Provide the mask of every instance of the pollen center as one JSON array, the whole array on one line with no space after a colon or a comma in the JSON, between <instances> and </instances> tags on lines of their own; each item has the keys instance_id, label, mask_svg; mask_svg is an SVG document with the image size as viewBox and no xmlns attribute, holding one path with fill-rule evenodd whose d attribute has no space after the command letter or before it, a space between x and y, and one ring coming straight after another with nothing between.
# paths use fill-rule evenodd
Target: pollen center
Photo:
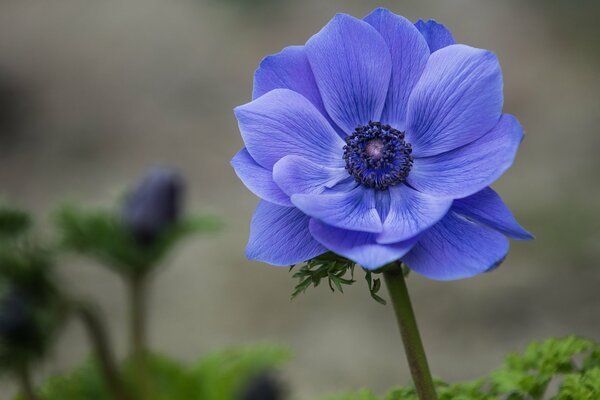
<instances>
[{"instance_id":1,"label":"pollen center","mask_svg":"<svg viewBox=\"0 0 600 400\"><path fill-rule=\"evenodd\" d=\"M384 190L389 187L405 182L410 172L413 162L411 145L405 141L404 133L388 125L384 125L378 122L371 122L364 126L358 126L352 134L346 137L343 157L346 163L346 170L356 181L364 186L378 190Z\"/></svg>"}]
</instances>

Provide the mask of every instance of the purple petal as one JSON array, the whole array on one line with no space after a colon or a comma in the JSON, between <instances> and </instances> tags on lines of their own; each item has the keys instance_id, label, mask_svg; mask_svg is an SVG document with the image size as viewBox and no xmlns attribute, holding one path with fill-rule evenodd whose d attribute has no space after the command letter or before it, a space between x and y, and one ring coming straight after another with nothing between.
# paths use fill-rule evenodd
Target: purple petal
<instances>
[{"instance_id":1,"label":"purple petal","mask_svg":"<svg viewBox=\"0 0 600 400\"><path fill-rule=\"evenodd\" d=\"M475 193L489 185L497 179L511 166L523 136L522 127L512 115L504 114L496 126L481 138L461 148L436 156L416 159L407 180L409 184L419 191L442 197L463 198Z\"/></svg>"},{"instance_id":2,"label":"purple petal","mask_svg":"<svg viewBox=\"0 0 600 400\"><path fill-rule=\"evenodd\" d=\"M450 211L446 217L426 232L408 254L403 257L403 261L414 271L428 278L438 280L453 280L471 277L495 268L506 257L509 247L508 239L504 235L489 228L469 221Z\"/></svg>"},{"instance_id":3,"label":"purple petal","mask_svg":"<svg viewBox=\"0 0 600 400\"><path fill-rule=\"evenodd\" d=\"M532 240L534 237L521 226L516 220L510 210L504 203L499 195L492 189L492 188L488 187L470 196L462 199L455 200L453 206L453 210L457 213L477 222L488 226L514 239L521 240Z\"/></svg>"},{"instance_id":4,"label":"purple petal","mask_svg":"<svg viewBox=\"0 0 600 400\"><path fill-rule=\"evenodd\" d=\"M438 23L434 20L429 20L426 22L420 20L415 23L415 25L427 42L431 53L455 43L455 41L450 31L443 25Z\"/></svg>"},{"instance_id":5,"label":"purple petal","mask_svg":"<svg viewBox=\"0 0 600 400\"><path fill-rule=\"evenodd\" d=\"M346 229L369 232L381 232L382 228L382 223L378 213L375 207L375 197L374 190L359 186L357 186L349 192L338 192L323 194L296 194L291 197L293 204L306 214L333 226Z\"/></svg>"},{"instance_id":6,"label":"purple petal","mask_svg":"<svg viewBox=\"0 0 600 400\"><path fill-rule=\"evenodd\" d=\"M366 124L370 120L379 121L387 94L391 71L391 58L387 45L379 33L371 26L365 22L344 14L338 14L318 33L307 42L305 48L326 109L331 117L341 129L349 135L357 126Z\"/></svg>"},{"instance_id":7,"label":"purple petal","mask_svg":"<svg viewBox=\"0 0 600 400\"><path fill-rule=\"evenodd\" d=\"M343 168L336 168L324 167L314 163L302 157L291 155L283 158L276 163L273 169L273 178L279 187L289 196L299 193L312 193L316 194L321 193L327 188L331 188L341 181L349 177L348 172Z\"/></svg>"},{"instance_id":8,"label":"purple petal","mask_svg":"<svg viewBox=\"0 0 600 400\"><path fill-rule=\"evenodd\" d=\"M323 165L334 166L344 166L342 157L344 142L336 133L321 113L305 98L301 95L288 89L276 89L245 105L236 108L235 113L238 120L240 130L247 149L254 160L263 167L271 170L274 164L286 155L294 154L299 155Z\"/></svg>"},{"instance_id":9,"label":"purple petal","mask_svg":"<svg viewBox=\"0 0 600 400\"><path fill-rule=\"evenodd\" d=\"M376 234L370 233L347 230L334 227L312 219L309 225L311 234L321 243L330 250L351 260L370 270L374 270L384 266L389 263L397 260L407 253L416 242L416 238L403 242L384 245L376 242Z\"/></svg>"},{"instance_id":10,"label":"purple petal","mask_svg":"<svg viewBox=\"0 0 600 400\"><path fill-rule=\"evenodd\" d=\"M452 204L452 199L437 198L414 190L406 185L399 185L390 188L391 201L389 211L383 225L383 232L377 236L377 242L384 244L393 243L408 239L415 236L436 223L445 216Z\"/></svg>"},{"instance_id":11,"label":"purple petal","mask_svg":"<svg viewBox=\"0 0 600 400\"><path fill-rule=\"evenodd\" d=\"M424 38L413 24L405 18L392 13L388 9L378 8L368 15L364 20L374 27L384 39L391 54L392 72L386 101L380 122L389 124L402 131L406 129L406 108L410 94L422 74L430 54L427 43Z\"/></svg>"},{"instance_id":12,"label":"purple petal","mask_svg":"<svg viewBox=\"0 0 600 400\"><path fill-rule=\"evenodd\" d=\"M292 90L302 95L312 103L328 120L334 129L336 127L326 111L321 98L304 46L291 46L284 49L279 53L268 56L262 60L259 67L256 71L254 77L253 100L263 95L272 90L280 88Z\"/></svg>"},{"instance_id":13,"label":"purple petal","mask_svg":"<svg viewBox=\"0 0 600 400\"><path fill-rule=\"evenodd\" d=\"M451 45L435 52L430 57L423 73L409 99L407 117L407 139L412 144L414 157L423 157L439 154L460 147L477 139L494 127L500 117L503 103L502 84L502 74L496 56L491 52L462 45Z\"/></svg>"},{"instance_id":14,"label":"purple petal","mask_svg":"<svg viewBox=\"0 0 600 400\"><path fill-rule=\"evenodd\" d=\"M282 191L273 179L273 173L257 164L245 148L242 148L231 161L231 163L237 175L240 179L250 191L260 198L272 203L283 206L292 206L289 196Z\"/></svg>"},{"instance_id":15,"label":"purple petal","mask_svg":"<svg viewBox=\"0 0 600 400\"><path fill-rule=\"evenodd\" d=\"M246 250L246 256L250 259L264 262L274 265L287 266L308 260L327 251L311 236L308 226L309 218L298 210L291 207L283 207L262 200L258 205L252 219L250 230L250 238Z\"/></svg>"}]
</instances>

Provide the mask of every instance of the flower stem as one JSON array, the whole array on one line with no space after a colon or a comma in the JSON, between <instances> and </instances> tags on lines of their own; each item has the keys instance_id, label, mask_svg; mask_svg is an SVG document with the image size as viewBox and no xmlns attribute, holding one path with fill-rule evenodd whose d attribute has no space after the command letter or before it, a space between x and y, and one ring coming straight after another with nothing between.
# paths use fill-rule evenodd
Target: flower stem
<instances>
[{"instance_id":1,"label":"flower stem","mask_svg":"<svg viewBox=\"0 0 600 400\"><path fill-rule=\"evenodd\" d=\"M152 396L150 387L152 383L147 363L146 323L146 297L147 281L149 277L146 273L129 277L127 282L129 286L130 326L130 358L135 369L134 377L138 391L141 398L148 398Z\"/></svg>"},{"instance_id":2,"label":"flower stem","mask_svg":"<svg viewBox=\"0 0 600 400\"><path fill-rule=\"evenodd\" d=\"M32 383L29 369L27 365L24 365L17 368L19 369L15 372L17 372L22 394L26 400L36 400L38 399L35 393Z\"/></svg>"},{"instance_id":3,"label":"flower stem","mask_svg":"<svg viewBox=\"0 0 600 400\"><path fill-rule=\"evenodd\" d=\"M130 348L131 356L136 360L140 360L144 355L146 348L146 315L145 302L146 292L145 281L146 275L141 275L139 276L129 277L130 314Z\"/></svg>"},{"instance_id":4,"label":"flower stem","mask_svg":"<svg viewBox=\"0 0 600 400\"><path fill-rule=\"evenodd\" d=\"M436 400L437 398L433 382L412 306L408 292L401 263L397 262L394 266L389 268L383 273L396 316L411 373L418 396L420 400Z\"/></svg>"},{"instance_id":5,"label":"flower stem","mask_svg":"<svg viewBox=\"0 0 600 400\"><path fill-rule=\"evenodd\" d=\"M108 388L111 393L113 398L117 400L127 400L131 399L125 388L122 380L115 360L110 348L107 334L102 323L91 306L83 303L75 303L73 306L74 311L79 317L87 330L94 347L100 367Z\"/></svg>"}]
</instances>

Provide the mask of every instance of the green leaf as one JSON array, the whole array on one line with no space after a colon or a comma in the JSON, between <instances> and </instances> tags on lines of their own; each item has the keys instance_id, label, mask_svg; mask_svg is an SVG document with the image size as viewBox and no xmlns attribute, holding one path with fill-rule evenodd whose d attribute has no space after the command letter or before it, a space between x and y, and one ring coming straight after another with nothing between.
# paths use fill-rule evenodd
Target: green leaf
<instances>
[{"instance_id":1,"label":"green leaf","mask_svg":"<svg viewBox=\"0 0 600 400\"><path fill-rule=\"evenodd\" d=\"M31 219L28 213L21 210L0 204L0 240L17 236L27 232L31 225Z\"/></svg>"},{"instance_id":2,"label":"green leaf","mask_svg":"<svg viewBox=\"0 0 600 400\"><path fill-rule=\"evenodd\" d=\"M258 374L279 369L290 357L290 352L286 347L269 344L259 344L232 348L212 353L190 366L161 355L149 354L147 360L149 379L146 383L150 385L145 392L151 397L143 400L233 400L237 398L241 387ZM94 359L90 359L66 375L50 377L41 387L40 398L47 400L113 400L106 388L99 369ZM136 380L135 363L126 361L122 367L122 374L128 388L134 393L140 392L135 385Z\"/></svg>"},{"instance_id":3,"label":"green leaf","mask_svg":"<svg viewBox=\"0 0 600 400\"><path fill-rule=\"evenodd\" d=\"M128 231L116 213L104 210L85 211L73 206L64 206L57 211L55 219L61 235L61 241L62 247L91 257L118 272L125 275L132 276L144 274L158 265L173 248L184 239L194 234L208 232L213 232L219 229L221 225L216 217L209 215L198 215L182 219L168 227L154 243L146 245L139 244Z\"/></svg>"}]
</instances>

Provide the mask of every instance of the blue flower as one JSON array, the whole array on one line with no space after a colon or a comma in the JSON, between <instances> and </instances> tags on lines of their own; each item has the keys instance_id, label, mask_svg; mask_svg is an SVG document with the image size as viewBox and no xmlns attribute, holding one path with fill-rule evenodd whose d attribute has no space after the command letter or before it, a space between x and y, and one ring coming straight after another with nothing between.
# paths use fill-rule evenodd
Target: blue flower
<instances>
[{"instance_id":1,"label":"blue flower","mask_svg":"<svg viewBox=\"0 0 600 400\"><path fill-rule=\"evenodd\" d=\"M292 46L264 59L255 74L253 101L234 109L245 146L231 162L243 183L261 199L252 220L247 257L276 265L296 264L331 250L372 271L400 258L413 270L432 279L447 280L470 277L497 266L506 256L509 246L507 236L516 239L532 239L489 185L510 168L524 133L514 116L503 114L502 72L496 56L488 51L455 43L448 29L434 21L416 23L380 8L361 20L339 13L303 46Z\"/></svg>"},{"instance_id":2,"label":"blue flower","mask_svg":"<svg viewBox=\"0 0 600 400\"><path fill-rule=\"evenodd\" d=\"M125 226L131 233L135 240L142 245L152 244L164 231L170 225L176 222L180 215L183 187L183 182L177 171L167 168L154 168L148 172L138 185L125 200L122 211L122 219Z\"/></svg>"}]
</instances>

